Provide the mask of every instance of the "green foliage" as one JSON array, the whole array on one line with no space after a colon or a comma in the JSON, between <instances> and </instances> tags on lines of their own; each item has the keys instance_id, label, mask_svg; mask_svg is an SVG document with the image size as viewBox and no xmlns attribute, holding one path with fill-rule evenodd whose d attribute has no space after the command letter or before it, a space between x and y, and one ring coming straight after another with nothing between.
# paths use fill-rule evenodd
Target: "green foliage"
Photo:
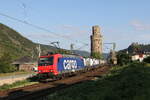
<instances>
[{"instance_id":1,"label":"green foliage","mask_svg":"<svg viewBox=\"0 0 150 100\"><path fill-rule=\"evenodd\" d=\"M0 87L0 92L2 90L6 90L19 86L26 84L30 82L29 80L24 80L22 81L18 81L12 84L5 84L1 86Z\"/></svg>"},{"instance_id":2,"label":"green foliage","mask_svg":"<svg viewBox=\"0 0 150 100\"><path fill-rule=\"evenodd\" d=\"M4 53L0 58L0 73L5 73L12 72L16 71L16 67L12 65L11 66L12 60L12 59L9 53Z\"/></svg>"},{"instance_id":3,"label":"green foliage","mask_svg":"<svg viewBox=\"0 0 150 100\"><path fill-rule=\"evenodd\" d=\"M1 56L4 52L7 52L11 53L14 58L19 57L23 55L29 55L27 54L31 55L32 49L33 48L35 48L34 44L29 40L28 40L22 36L17 32L10 28L2 24L0 24L0 37L1 35L0 40L0 47L2 50L0 53Z\"/></svg>"},{"instance_id":4,"label":"green foliage","mask_svg":"<svg viewBox=\"0 0 150 100\"><path fill-rule=\"evenodd\" d=\"M143 45L145 44L132 43L127 49L121 50L121 52L125 52L124 53L128 51L129 54L134 54L139 53L150 52L150 44Z\"/></svg>"},{"instance_id":5,"label":"green foliage","mask_svg":"<svg viewBox=\"0 0 150 100\"><path fill-rule=\"evenodd\" d=\"M150 56L145 58L144 59L143 61L147 63L150 63Z\"/></svg>"},{"instance_id":6,"label":"green foliage","mask_svg":"<svg viewBox=\"0 0 150 100\"><path fill-rule=\"evenodd\" d=\"M96 81L92 81L84 82L86 83L77 84L69 88L59 91L48 96L40 99L38 100L150 100L150 76L150 67L146 66L145 64L139 63L131 63L131 64L124 66L118 67L120 66L113 67L113 68L110 72L110 73L104 76L99 78L100 79Z\"/></svg>"},{"instance_id":7,"label":"green foliage","mask_svg":"<svg viewBox=\"0 0 150 100\"><path fill-rule=\"evenodd\" d=\"M117 63L120 65L125 65L131 62L131 56L130 55L125 53L119 52L117 55Z\"/></svg>"},{"instance_id":8,"label":"green foliage","mask_svg":"<svg viewBox=\"0 0 150 100\"><path fill-rule=\"evenodd\" d=\"M92 57L98 59L102 59L103 58L102 55L96 52L95 52L91 54Z\"/></svg>"},{"instance_id":9,"label":"green foliage","mask_svg":"<svg viewBox=\"0 0 150 100\"><path fill-rule=\"evenodd\" d=\"M36 76L28 78L25 80L17 81L11 84L5 84L1 86L0 87L0 92L2 90L6 90L19 87L23 87L28 85L37 84L38 83L37 79L38 81L38 77Z\"/></svg>"},{"instance_id":10,"label":"green foliage","mask_svg":"<svg viewBox=\"0 0 150 100\"><path fill-rule=\"evenodd\" d=\"M2 56L4 52L7 52L11 54L12 55L12 59L16 59L24 56L31 56L29 57L33 56L35 58L39 57L38 56L37 48L35 48L39 45L35 43L34 43L30 40L28 40L28 39L24 37L20 34L14 30L0 23L0 56ZM42 45L41 43L41 46L42 52L45 52L56 49L56 48L46 45Z\"/></svg>"}]
</instances>

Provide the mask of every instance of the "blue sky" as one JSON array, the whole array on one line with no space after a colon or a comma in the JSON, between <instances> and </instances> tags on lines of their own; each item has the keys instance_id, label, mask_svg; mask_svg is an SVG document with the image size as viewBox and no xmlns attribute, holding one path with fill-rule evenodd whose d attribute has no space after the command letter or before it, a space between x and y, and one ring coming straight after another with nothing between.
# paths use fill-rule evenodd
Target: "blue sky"
<instances>
[{"instance_id":1,"label":"blue sky","mask_svg":"<svg viewBox=\"0 0 150 100\"><path fill-rule=\"evenodd\" d=\"M90 51L90 44L91 27L94 25L98 25L101 27L101 31L105 42L115 42L117 45L117 50L123 49L133 42L137 42L141 43L146 44L150 43L150 4L150 0L1 0L0 7L0 13L2 13L22 20L42 27L47 29L52 32L43 31L10 19L0 15L0 22L7 25L21 33L24 36L35 42L43 43L44 44L48 44L54 41L59 41L62 48L67 48L68 50L71 43L75 44L75 49L82 47L84 42L89 44L89 46L81 49L83 50ZM104 47L104 52L107 52L111 46L106 44Z\"/></svg>"}]
</instances>

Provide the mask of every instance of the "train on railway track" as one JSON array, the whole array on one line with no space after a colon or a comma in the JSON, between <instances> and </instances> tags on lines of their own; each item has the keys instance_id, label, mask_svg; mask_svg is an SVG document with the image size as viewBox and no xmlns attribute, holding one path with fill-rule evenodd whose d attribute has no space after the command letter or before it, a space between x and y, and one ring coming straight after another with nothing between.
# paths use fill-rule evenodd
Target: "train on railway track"
<instances>
[{"instance_id":1,"label":"train on railway track","mask_svg":"<svg viewBox=\"0 0 150 100\"><path fill-rule=\"evenodd\" d=\"M91 58L83 58L82 56L76 55L59 54L48 54L44 56L40 56L39 58L37 70L38 76L44 78L42 77L47 78L49 77L54 78L58 78L65 77L65 76L74 74L74 73L86 71L90 69L98 67L99 66L97 65L104 64L104 61L102 60Z\"/></svg>"}]
</instances>

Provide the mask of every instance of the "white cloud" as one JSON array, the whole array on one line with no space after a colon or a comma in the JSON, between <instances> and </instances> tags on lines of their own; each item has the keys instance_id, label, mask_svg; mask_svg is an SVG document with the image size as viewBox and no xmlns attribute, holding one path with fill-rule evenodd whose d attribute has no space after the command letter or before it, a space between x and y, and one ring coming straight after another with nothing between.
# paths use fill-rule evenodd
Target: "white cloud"
<instances>
[{"instance_id":1,"label":"white cloud","mask_svg":"<svg viewBox=\"0 0 150 100\"><path fill-rule=\"evenodd\" d=\"M135 20L131 22L131 24L136 30L141 31L150 30L150 24L143 23L143 22L139 20Z\"/></svg>"}]
</instances>

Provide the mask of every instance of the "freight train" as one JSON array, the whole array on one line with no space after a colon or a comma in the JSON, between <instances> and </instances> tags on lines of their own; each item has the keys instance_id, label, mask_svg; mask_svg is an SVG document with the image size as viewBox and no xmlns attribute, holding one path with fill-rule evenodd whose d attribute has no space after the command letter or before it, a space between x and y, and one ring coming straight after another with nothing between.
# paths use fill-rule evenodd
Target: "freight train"
<instances>
[{"instance_id":1,"label":"freight train","mask_svg":"<svg viewBox=\"0 0 150 100\"><path fill-rule=\"evenodd\" d=\"M85 58L81 57L83 56L74 55L58 54L49 54L45 56L40 56L38 63L38 65L37 72L40 77L42 76L47 77L60 77L70 74L82 71L88 70L92 68L94 68L101 63L101 61L97 59Z\"/></svg>"}]
</instances>

